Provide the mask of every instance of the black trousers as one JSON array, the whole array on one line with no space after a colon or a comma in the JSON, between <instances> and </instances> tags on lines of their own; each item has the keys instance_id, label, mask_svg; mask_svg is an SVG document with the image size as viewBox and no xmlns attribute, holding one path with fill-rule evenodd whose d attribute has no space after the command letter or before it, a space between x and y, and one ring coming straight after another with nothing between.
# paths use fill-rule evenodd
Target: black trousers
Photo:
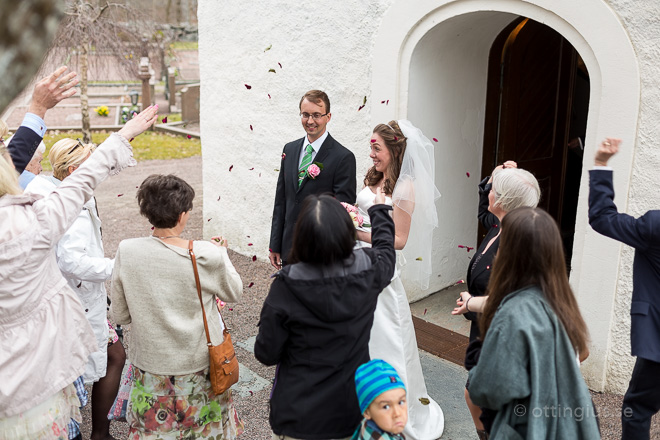
<instances>
[{"instance_id":1,"label":"black trousers","mask_svg":"<svg viewBox=\"0 0 660 440\"><path fill-rule=\"evenodd\" d=\"M649 440L650 432L651 417L660 410L660 363L638 357L634 368L627 392L624 397L622 409L622 440Z\"/></svg>"}]
</instances>

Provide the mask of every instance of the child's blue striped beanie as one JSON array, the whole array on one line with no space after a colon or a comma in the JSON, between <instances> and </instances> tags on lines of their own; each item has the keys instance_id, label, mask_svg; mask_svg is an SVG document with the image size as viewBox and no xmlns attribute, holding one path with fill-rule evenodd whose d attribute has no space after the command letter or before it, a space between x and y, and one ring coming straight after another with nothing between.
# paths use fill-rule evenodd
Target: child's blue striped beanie
<instances>
[{"instance_id":1,"label":"child's blue striped beanie","mask_svg":"<svg viewBox=\"0 0 660 440\"><path fill-rule=\"evenodd\" d=\"M379 359L375 359L358 367L355 374L356 390L361 413L365 411L375 398L384 392L398 388L406 389L404 384L396 371L391 365L384 361Z\"/></svg>"}]
</instances>

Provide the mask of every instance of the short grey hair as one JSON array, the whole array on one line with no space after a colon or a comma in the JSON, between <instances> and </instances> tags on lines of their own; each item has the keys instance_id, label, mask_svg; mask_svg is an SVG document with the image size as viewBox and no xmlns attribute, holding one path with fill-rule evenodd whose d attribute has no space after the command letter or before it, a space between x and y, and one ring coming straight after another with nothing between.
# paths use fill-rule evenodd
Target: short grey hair
<instances>
[{"instance_id":1,"label":"short grey hair","mask_svg":"<svg viewBox=\"0 0 660 440\"><path fill-rule=\"evenodd\" d=\"M499 169L493 172L492 188L494 192L495 198L494 204L507 213L517 208L524 207L536 208L538 204L541 194L540 188L537 179L529 172L525 170L517 168L507 168L503 169Z\"/></svg>"}]
</instances>

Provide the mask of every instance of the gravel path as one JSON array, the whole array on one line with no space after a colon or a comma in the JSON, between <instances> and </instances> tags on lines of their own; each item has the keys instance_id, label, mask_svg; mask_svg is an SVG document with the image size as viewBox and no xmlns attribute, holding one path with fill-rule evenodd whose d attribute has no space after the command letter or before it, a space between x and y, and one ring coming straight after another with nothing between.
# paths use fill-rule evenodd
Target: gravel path
<instances>
[{"instance_id":1,"label":"gravel path","mask_svg":"<svg viewBox=\"0 0 660 440\"><path fill-rule=\"evenodd\" d=\"M106 256L114 256L119 242L124 239L149 235L151 231L149 223L139 215L135 194L140 183L150 174L176 174L192 185L196 192L193 210L183 236L192 239L201 239L203 227L201 157L193 157L185 159L164 161L155 160L142 162L136 167L125 170L118 176L108 179L97 189L96 194L100 215L103 222L104 243ZM258 317L269 287L272 271L270 265L259 261L253 262L251 258L229 251L230 258L242 278L245 287L243 301L225 312L225 319L232 330L232 336L240 363L262 378L270 381L274 374L274 368L265 367L258 362L249 350L249 339L257 334ZM269 386L251 389L247 383L241 390L233 393L239 414L245 424L245 432L240 440L270 440L270 430L268 420L268 408ZM622 396L598 393L592 393L600 418L603 439L613 440L621 438L620 411ZM127 435L127 424L112 422L111 432L118 439L125 439ZM83 438L89 438L90 426L90 404L84 409ZM650 437L660 439L660 415L655 415ZM247 287L251 282L255 283L251 288Z\"/></svg>"}]
</instances>

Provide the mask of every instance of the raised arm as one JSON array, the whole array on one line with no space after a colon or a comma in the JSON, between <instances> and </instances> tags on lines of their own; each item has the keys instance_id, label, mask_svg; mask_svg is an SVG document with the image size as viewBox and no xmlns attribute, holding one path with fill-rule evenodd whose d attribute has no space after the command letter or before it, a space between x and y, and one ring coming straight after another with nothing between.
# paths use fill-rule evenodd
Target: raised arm
<instances>
[{"instance_id":1,"label":"raised arm","mask_svg":"<svg viewBox=\"0 0 660 440\"><path fill-rule=\"evenodd\" d=\"M20 175L30 161L43 137L46 128L43 120L47 111L63 100L75 94L75 87L78 83L77 74L73 72L65 73L68 67L62 66L50 75L42 79L36 84L26 117L7 147L15 167Z\"/></svg>"},{"instance_id":2,"label":"raised arm","mask_svg":"<svg viewBox=\"0 0 660 440\"><path fill-rule=\"evenodd\" d=\"M113 134L95 150L93 154L78 168L54 191L37 203L43 203L45 207L44 211L51 224L49 241L53 244L57 242L73 223L85 203L91 198L94 188L109 176L119 173L124 168L135 165L129 140L143 132L154 123L157 117L157 107L152 106L146 109L139 115L130 120L118 133Z\"/></svg>"}]
</instances>

